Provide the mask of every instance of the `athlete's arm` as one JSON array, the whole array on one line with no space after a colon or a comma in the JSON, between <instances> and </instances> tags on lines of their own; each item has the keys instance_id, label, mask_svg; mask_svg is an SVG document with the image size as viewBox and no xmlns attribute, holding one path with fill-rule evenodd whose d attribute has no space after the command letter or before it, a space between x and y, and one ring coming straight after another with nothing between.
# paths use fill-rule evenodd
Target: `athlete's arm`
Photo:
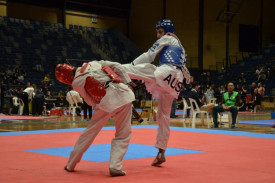
<instances>
[{"instance_id":1,"label":"athlete's arm","mask_svg":"<svg viewBox=\"0 0 275 183\"><path fill-rule=\"evenodd\" d=\"M122 81L122 82L126 84L127 83L131 82L131 79L130 78L124 69L122 65L116 62L108 61L102 61L104 60L98 62L102 65L106 65L110 67L119 77Z\"/></svg>"},{"instance_id":2,"label":"athlete's arm","mask_svg":"<svg viewBox=\"0 0 275 183\"><path fill-rule=\"evenodd\" d=\"M165 46L169 45L170 37L170 36L165 35L162 37L154 43L152 47L146 52L142 54L133 61L132 64L135 65L143 63L149 63L153 62L156 56Z\"/></svg>"}]
</instances>

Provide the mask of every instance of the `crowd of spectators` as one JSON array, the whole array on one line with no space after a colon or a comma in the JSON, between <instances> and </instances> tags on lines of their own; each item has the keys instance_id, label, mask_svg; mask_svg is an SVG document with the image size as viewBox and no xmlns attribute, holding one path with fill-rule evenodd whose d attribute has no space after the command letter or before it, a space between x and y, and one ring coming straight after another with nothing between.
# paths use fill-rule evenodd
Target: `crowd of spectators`
<instances>
[{"instance_id":1,"label":"crowd of spectators","mask_svg":"<svg viewBox=\"0 0 275 183\"><path fill-rule=\"evenodd\" d=\"M265 65L261 66L257 66L255 72L256 77L258 82L262 82L271 81L275 74L275 67L273 67L273 69L269 67L268 67Z\"/></svg>"},{"instance_id":2,"label":"crowd of spectators","mask_svg":"<svg viewBox=\"0 0 275 183\"><path fill-rule=\"evenodd\" d=\"M64 98L65 97L60 94L57 96L52 94L52 87L53 81L50 77L51 73L46 74L45 77L42 78L40 83L34 83L28 82L35 78L28 78L24 66L14 65L1 65L0 68L0 84L1 88L0 92L1 96L0 105L0 113L10 114L13 107L13 97L17 97L18 98L23 99L23 93L25 89L38 85L38 88L35 88L35 90L31 100L35 98L35 94L39 92L40 99L42 95L45 100L50 99L55 99L57 98L59 104L60 103L64 103ZM37 72L41 72L43 69L40 64L36 63L31 72L33 72L34 73L29 73L30 77L34 75L36 71Z\"/></svg>"},{"instance_id":3,"label":"crowd of spectators","mask_svg":"<svg viewBox=\"0 0 275 183\"><path fill-rule=\"evenodd\" d=\"M261 109L264 107L261 104L262 100L265 95L265 86L264 88L261 82L260 82L256 84L256 82L251 83L253 84L247 86L244 84L234 84L235 86L234 90L237 91L240 97L239 111L254 111L254 107L257 106ZM216 102L219 106L221 104L223 95L227 90L227 84L221 85L217 85L210 83L206 85L200 84L200 86L198 90L197 90L199 97L202 102L206 104L210 103L211 99L216 98ZM190 86L188 85L182 89L181 93L178 99L180 101L182 97L184 98L188 98L188 93L191 89L192 83Z\"/></svg>"},{"instance_id":4,"label":"crowd of spectators","mask_svg":"<svg viewBox=\"0 0 275 183\"><path fill-rule=\"evenodd\" d=\"M257 66L254 74L257 79L253 82L248 84L245 73L240 73L239 77L233 82L235 85L235 91L237 91L241 97L239 109L241 111L252 111L255 106L261 105L261 102L266 92L263 84L275 78L275 68L263 66ZM25 88L29 87L30 83L24 84L26 79L27 75L23 66L15 65L2 65L0 68L0 73L1 95L3 99L1 103L2 108L6 103L6 107L12 107L12 97L16 96L20 98ZM212 98L217 98L216 103L218 104L221 102L223 94L226 90L226 83L222 84L215 84L211 78L210 74L203 72L200 78L196 78L196 81L198 81L200 86L198 90L199 95L201 100L205 103L209 103ZM67 92L66 88L55 93L52 92L53 86L52 80L50 77L51 73L47 73L41 80L41 83L38 83L39 90L42 90L43 95L46 99L50 99L54 98L58 100L58 103L65 103L64 97ZM144 86L139 89L139 92L135 92L136 94L136 98L140 100L151 100L151 95L146 92ZM183 97L187 96L188 91L190 91L192 87L188 85L184 85L182 89L179 100ZM32 69L33 72L41 72L44 68L38 63L36 61ZM224 70L219 71L225 74L224 75L230 74Z\"/></svg>"},{"instance_id":5,"label":"crowd of spectators","mask_svg":"<svg viewBox=\"0 0 275 183\"><path fill-rule=\"evenodd\" d=\"M26 72L24 68L24 66L14 65L1 65L0 68L0 80L2 80L4 84L9 85L17 85L24 84L24 81L27 76Z\"/></svg>"}]
</instances>

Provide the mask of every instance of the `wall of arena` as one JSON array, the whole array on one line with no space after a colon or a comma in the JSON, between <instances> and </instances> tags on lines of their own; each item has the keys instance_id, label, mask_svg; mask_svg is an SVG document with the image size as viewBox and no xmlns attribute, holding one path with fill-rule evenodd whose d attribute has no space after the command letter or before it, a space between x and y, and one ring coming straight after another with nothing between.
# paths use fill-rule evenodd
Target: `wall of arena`
<instances>
[{"instance_id":1,"label":"wall of arena","mask_svg":"<svg viewBox=\"0 0 275 183\"><path fill-rule=\"evenodd\" d=\"M117 29L124 34L128 33L127 32L127 19L123 18L117 18L105 16L89 14L90 13L85 13L70 11L66 11L66 26L68 29L70 24L75 25L80 25L89 27L102 28L106 29L111 28L115 28ZM94 17L97 19L97 23L93 23L92 20L93 16Z\"/></svg>"},{"instance_id":2,"label":"wall of arena","mask_svg":"<svg viewBox=\"0 0 275 183\"><path fill-rule=\"evenodd\" d=\"M7 14L7 12L6 1L0 0L0 16L6 16Z\"/></svg>"},{"instance_id":3,"label":"wall of arena","mask_svg":"<svg viewBox=\"0 0 275 183\"><path fill-rule=\"evenodd\" d=\"M198 65L195 61L198 54L198 38L199 0L166 0L166 17L171 19L175 25L176 33L186 48L189 60L189 62L191 57L194 63L187 63L192 67L198 67ZM212 66L216 66L216 62L221 62L225 57L226 28L224 23L217 22L216 19L219 13L225 6L225 0L208 0L204 2L204 42L203 49L204 69L208 69ZM130 21L130 39L135 42L142 51L147 51L156 39L156 36L154 27L157 21L163 17L163 6L161 1L153 0L140 1L138 0L133 0L132 3ZM229 43L229 56L238 56L239 44L239 24L254 25L259 25L260 21L260 6L261 0L251 0L245 2L244 6L243 6L230 24ZM264 0L263 15L263 30L262 35L264 41L275 35L275 26L273 22L275 17L274 13L275 1L271 0Z\"/></svg>"},{"instance_id":4,"label":"wall of arena","mask_svg":"<svg viewBox=\"0 0 275 183\"><path fill-rule=\"evenodd\" d=\"M42 21L55 23L62 22L62 11L59 9L48 8L44 7L36 6L21 4L16 3L8 2L7 11L7 16L16 18L27 19Z\"/></svg>"}]
</instances>

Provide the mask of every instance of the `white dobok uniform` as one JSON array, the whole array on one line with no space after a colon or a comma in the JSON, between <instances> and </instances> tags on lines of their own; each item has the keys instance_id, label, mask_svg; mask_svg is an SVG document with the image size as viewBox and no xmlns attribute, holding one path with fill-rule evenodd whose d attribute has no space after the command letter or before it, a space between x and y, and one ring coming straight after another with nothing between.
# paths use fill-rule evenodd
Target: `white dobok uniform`
<instances>
[{"instance_id":1,"label":"white dobok uniform","mask_svg":"<svg viewBox=\"0 0 275 183\"><path fill-rule=\"evenodd\" d=\"M146 85L147 91L151 93L153 98L158 99L158 104L157 121L159 126L157 136L155 147L161 149L166 150L168 141L170 134L170 114L172 103L174 98L178 98L184 77L188 83L190 79L189 71L185 68L184 64L177 63L180 61L183 63L185 62L185 51L183 47L177 37L173 34L166 34L156 41L153 45L149 50L138 57L130 64L124 64L124 66L131 79L144 80ZM160 53L160 58L159 65L157 66L150 64L155 58L158 53Z\"/></svg>"},{"instance_id":2,"label":"white dobok uniform","mask_svg":"<svg viewBox=\"0 0 275 183\"><path fill-rule=\"evenodd\" d=\"M29 87L27 88L22 92L26 92L28 95L28 99L31 100L33 98L34 94L34 88L33 87Z\"/></svg>"},{"instance_id":3,"label":"white dobok uniform","mask_svg":"<svg viewBox=\"0 0 275 183\"><path fill-rule=\"evenodd\" d=\"M81 97L79 93L73 90L72 90L68 92L66 96L66 99L70 105L71 106L75 105L73 104L77 105L77 103L83 103L83 99Z\"/></svg>"},{"instance_id":4,"label":"white dobok uniform","mask_svg":"<svg viewBox=\"0 0 275 183\"><path fill-rule=\"evenodd\" d=\"M132 109L131 107L132 103L135 99L133 92L125 83L132 82L128 75L123 69L123 68L119 63L107 61L93 61L88 63L87 67L81 66L85 68L85 70L81 72L81 67L77 68L72 85L74 90L80 93L88 105L93 106L95 111L88 126L81 134L78 139L70 156L67 166L68 169L74 169L77 163L80 161L83 154L94 140L96 136L102 128L107 122L112 115L115 120L115 125L116 131L115 136L112 140L111 145L111 150L109 167L118 170L122 170L122 160L127 150L131 135L131 123ZM111 81L110 77L101 69L101 65L107 65L119 76L123 83L109 82L105 95L98 104L96 102L84 88L87 76L92 76L103 85L109 81Z\"/></svg>"}]
</instances>

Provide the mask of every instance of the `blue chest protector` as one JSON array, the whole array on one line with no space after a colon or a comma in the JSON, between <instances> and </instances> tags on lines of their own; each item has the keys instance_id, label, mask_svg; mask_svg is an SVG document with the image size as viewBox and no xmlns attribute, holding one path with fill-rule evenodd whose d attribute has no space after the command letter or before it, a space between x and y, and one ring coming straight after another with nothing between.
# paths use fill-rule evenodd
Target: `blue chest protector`
<instances>
[{"instance_id":1,"label":"blue chest protector","mask_svg":"<svg viewBox=\"0 0 275 183\"><path fill-rule=\"evenodd\" d=\"M164 47L160 54L160 58L158 66L160 66L164 64L170 64L178 66L183 66L185 63L186 58L182 58L183 51L181 47L176 45L171 45Z\"/></svg>"}]
</instances>

